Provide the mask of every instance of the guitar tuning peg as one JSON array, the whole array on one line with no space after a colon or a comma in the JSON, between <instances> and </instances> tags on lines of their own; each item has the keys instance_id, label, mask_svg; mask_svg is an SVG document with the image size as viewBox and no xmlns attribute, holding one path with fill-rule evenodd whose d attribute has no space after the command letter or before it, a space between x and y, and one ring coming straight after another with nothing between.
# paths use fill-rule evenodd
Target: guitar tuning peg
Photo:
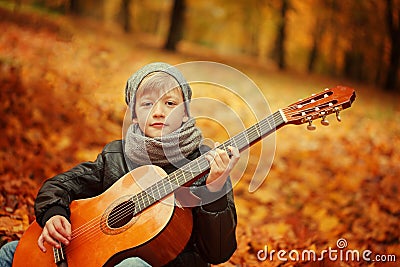
<instances>
[{"instance_id":1,"label":"guitar tuning peg","mask_svg":"<svg viewBox=\"0 0 400 267\"><path fill-rule=\"evenodd\" d=\"M326 118L326 116L323 116L322 121L321 119L321 124L325 126L329 126L330 123L329 122Z\"/></svg>"},{"instance_id":2,"label":"guitar tuning peg","mask_svg":"<svg viewBox=\"0 0 400 267\"><path fill-rule=\"evenodd\" d=\"M339 112L339 110L337 110L336 113L336 117L339 122L341 122L341 118Z\"/></svg>"},{"instance_id":3,"label":"guitar tuning peg","mask_svg":"<svg viewBox=\"0 0 400 267\"><path fill-rule=\"evenodd\" d=\"M308 130L312 131L316 129L316 126L312 124L312 120L310 119L308 119L308 123L307 128Z\"/></svg>"},{"instance_id":4,"label":"guitar tuning peg","mask_svg":"<svg viewBox=\"0 0 400 267\"><path fill-rule=\"evenodd\" d=\"M323 110L320 114L320 116L322 116L321 124L325 126L328 126L329 125L329 121L326 119L327 113L324 111Z\"/></svg>"}]
</instances>

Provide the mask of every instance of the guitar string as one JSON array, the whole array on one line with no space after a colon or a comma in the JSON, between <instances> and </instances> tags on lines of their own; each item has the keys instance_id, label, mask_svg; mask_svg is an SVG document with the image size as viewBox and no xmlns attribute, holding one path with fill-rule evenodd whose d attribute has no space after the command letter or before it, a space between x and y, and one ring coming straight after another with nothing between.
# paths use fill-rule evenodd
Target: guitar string
<instances>
[{"instance_id":1,"label":"guitar string","mask_svg":"<svg viewBox=\"0 0 400 267\"><path fill-rule=\"evenodd\" d=\"M255 130L257 131L257 135L260 135L260 133L258 133L258 129L256 128L252 128L254 129L249 129L253 131ZM126 210L129 212L131 212L133 207L128 207ZM144 200L145 196L145 194L142 198L138 198L139 202L141 201L139 200ZM250 131L249 130L249 134L248 135L250 136L255 133ZM151 195L154 195L154 192L151 193L153 194L148 194L149 196L153 198ZM126 214L119 217L124 218L126 215ZM147 202L148 200L150 205L152 203L147 199ZM271 127L270 126L268 130L270 130ZM259 125L261 126L260 129L262 126L262 124ZM117 219L118 219L118 217L114 218ZM147 191L143 191L141 192L145 192ZM97 224L97 220L95 223ZM184 181L186 181L185 179Z\"/></svg>"},{"instance_id":2,"label":"guitar string","mask_svg":"<svg viewBox=\"0 0 400 267\"><path fill-rule=\"evenodd\" d=\"M155 195L153 190L151 193L147 190L145 190L140 192L136 195L131 196L128 200L130 204L134 198L137 202L141 203L145 201L142 200L146 200L146 196L148 196ZM171 188L171 192L170 192L164 188L164 190L165 194L163 195L158 194L158 198L161 198L166 196L172 192L173 191L172 185L170 185ZM79 233L85 225L83 225L73 231L74 234L78 235ZM146 189L153 188L158 184L159 185L164 180L159 180L148 188ZM131 206L127 206L125 207L129 212L133 210L132 208L134 208ZM110 224L116 223L118 221L111 221L113 220L109 221ZM98 216L97 218L92 219L92 221L95 220L102 216ZM122 214L121 218L127 215ZM143 210L146 206L145 204L143 208L140 209ZM172 184L174 184L170 181L166 181ZM164 183L163 186L166 187L166 183ZM148 198L146 202L149 202ZM143 195L143 197L139 196ZM97 220L95 223L97 224ZM118 219L118 218L119 217L115 218Z\"/></svg>"},{"instance_id":3,"label":"guitar string","mask_svg":"<svg viewBox=\"0 0 400 267\"><path fill-rule=\"evenodd\" d=\"M249 136L251 135L249 134L254 134L254 132L248 131L247 131ZM146 195L142 195L144 196L142 198L138 198L138 200L142 200L144 199ZM261 130L262 125L263 124L259 124L257 125L261 127L259 127ZM253 130L257 130L256 126L254 129L250 129ZM290 109L295 109L295 107L291 107ZM269 120L269 118L266 118L268 119L264 121L264 122ZM144 192L146 193L148 191L144 190L146 191L141 191ZM151 203L150 200L148 200L148 198L146 199L150 202L148 203ZM267 130L272 130L274 129L270 129L270 128ZM157 190L159 190L158 187ZM287 110L290 108L286 109ZM280 122L283 123L285 122ZM257 135L257 137L256 140L258 137ZM239 138L238 140L240 140ZM186 181L185 179L184 181ZM152 189L151 187L150 189Z\"/></svg>"},{"instance_id":4,"label":"guitar string","mask_svg":"<svg viewBox=\"0 0 400 267\"><path fill-rule=\"evenodd\" d=\"M127 209L130 213L132 211L132 207L127 207ZM153 191L151 194L147 194L151 196L149 197L155 198L151 195L155 195ZM162 197L159 192L158 197L158 198ZM149 203L150 204L151 204L150 200L147 199L147 200ZM261 134L257 132L258 136L257 137ZM250 132L250 135L248 136L251 136L251 134L254 134ZM142 198L139 198L139 200L142 200ZM122 215L123 218L126 215ZM179 179L178 182L180 182ZM158 187L157 190L159 189ZM185 179L184 181L186 181ZM145 192L147 192L146 190ZM167 195L166 193L165 195ZM118 219L117 217L116 219ZM171 186L172 188L172 185Z\"/></svg>"},{"instance_id":5,"label":"guitar string","mask_svg":"<svg viewBox=\"0 0 400 267\"><path fill-rule=\"evenodd\" d=\"M251 127L246 131L240 134L248 133L246 134L250 137L255 133L254 131L258 132L257 133L256 138L250 138L245 141L251 140L254 141L259 138L258 137L264 135L260 133L259 132L258 127L261 131L262 130L263 124L263 122L267 122L270 124L268 120L272 119L276 120L276 116L277 115L273 114L274 118L269 117L257 124ZM148 195L140 194L144 196L140 198L137 199L140 204L145 198L149 202L149 206L154 203L148 199L150 197L154 199L156 198L152 197L152 195L154 195L154 192L150 192L153 194L147 194ZM231 139L231 140L229 140L225 143L220 145L219 147L226 147L231 141L235 141L235 139ZM290 108L285 108L285 110L292 110L297 108L295 107L288 107ZM130 207L126 209L130 213L134 207ZM98 222L96 218L92 220L97 226ZM159 196L161 196L159 189L161 187L155 187L158 191ZM121 218L125 218L127 214L123 214L119 217ZM175 179L178 178L178 185L179 183L179 176L175 175ZM197 162L198 167L200 167L199 170L201 170L202 169L199 163ZM88 225L84 224L79 228L81 228ZM268 130L273 130L273 128L269 127ZM238 138L237 138L240 142L242 137ZM172 185L170 185L173 193L173 190L174 192ZM148 191L144 190L146 191L141 191L140 193L144 192L146 193ZM114 220L119 220L117 216ZM150 189L153 190L153 186L150 187ZM167 191L164 187L164 189L167 194ZM80 234L76 234L77 237ZM184 182L187 181L185 178ZM144 205L146 209L146 207L148 206ZM282 121L279 123L283 123ZM246 145L249 143L248 141ZM165 187L165 183L163 186ZM266 134L267 132L263 133ZM276 122L275 125L277 125Z\"/></svg>"},{"instance_id":6,"label":"guitar string","mask_svg":"<svg viewBox=\"0 0 400 267\"><path fill-rule=\"evenodd\" d=\"M77 239L81 234L87 234L91 232L87 231L89 227L89 231L91 227L92 226L87 227L89 225L87 224L86 224L79 227L79 231L76 231L78 228L73 231L73 239ZM145 194L141 194L144 196L142 198L135 196L134 195L131 199L136 197L136 200L137 198L139 202L145 202L143 201L146 196ZM98 217L91 220L93 225L93 221L96 227L97 229L98 221L99 221L98 218L102 216L98 216ZM128 206L124 208L129 212L131 212L135 208L130 205L126 205ZM111 219L109 223L111 224L114 222ZM121 215L120 218L121 218L127 215ZM90 238L90 235L88 235L88 238ZM144 192L149 192L147 191L141 191ZM149 202L149 200L145 201L148 202ZM117 217L116 219L118 219ZM84 227L85 225L86 227Z\"/></svg>"},{"instance_id":7,"label":"guitar string","mask_svg":"<svg viewBox=\"0 0 400 267\"><path fill-rule=\"evenodd\" d=\"M260 129L262 129L264 121L265 122L269 122L270 119L276 120L276 116L277 115L273 114L274 115L273 119L272 117L268 117L267 119L256 125ZM140 200L148 199L146 200L149 202L149 206L155 202L151 202L148 198L149 195L154 195L152 194L146 194L148 195L140 194L144 196L140 198L138 198L139 202L138 200L139 204L141 202ZM252 127L254 128L249 128L251 129L245 132L247 132L249 137L254 134L254 130L258 131L257 127ZM293 110L297 108L295 107L290 107L288 108L283 109L285 110ZM281 120L279 123L274 125L278 125L286 122L282 121L282 118L277 118ZM255 139L249 139L253 141L254 141L260 137L258 136L257 135ZM223 147L224 144L228 145L229 143L227 142L223 144L218 147ZM268 130L273 130L276 128L273 128L269 127ZM240 139L242 138L237 138L238 141L242 140ZM142 192L146 193L147 192L146 190L141 192L142 194ZM263 135L268 133L269 132L264 132ZM173 187L172 189L172 193L174 191ZM121 217L123 218L126 216L124 215ZM235 141L233 138L232 141ZM312 110L311 108L308 110ZM146 209L146 205L144 205L145 207ZM152 190L151 186L150 189ZM243 135L245 133L244 131ZM260 135L259 132L258 135ZM159 188L156 189L159 190ZM247 144L250 142L246 143ZM185 181L187 180L182 180Z\"/></svg>"},{"instance_id":8,"label":"guitar string","mask_svg":"<svg viewBox=\"0 0 400 267\"><path fill-rule=\"evenodd\" d=\"M164 196L160 195L160 193L159 192L158 197L153 197L153 195L156 195L155 192L151 191L150 194L146 194L149 196L153 198L161 198L171 193L173 190L174 192L174 188L172 188L172 185L170 185L171 189L172 189L171 192L167 192L167 191L165 188L165 183L164 185L164 189L166 193ZM258 129L253 127L254 128L249 130L248 136L250 136L254 135L255 131L257 132L256 138L253 137L253 139L255 139L262 135L259 131ZM197 173L202 170L197 170L193 171L192 168L189 167L190 172L193 172ZM133 207L129 207L129 205L127 208L128 212L131 212ZM144 200L144 197L140 198L140 196L138 199L140 204L141 201L139 200ZM153 203L148 200L148 199L147 200L149 203L150 206ZM158 183L163 181L162 179L155 184L154 185L155 185ZM177 180L179 185L179 183L183 183L181 182L183 181ZM151 187L148 188L152 189L154 188L153 184ZM169 181L166 182L170 182L170 184L174 184L173 182ZM159 189L159 187L155 187L158 191ZM187 182L186 178L183 182ZM178 175L174 175L176 179L177 176ZM121 217L127 216L125 215L124 214ZM147 193L149 193L146 191L142 191ZM263 126L260 123L261 127ZM271 129L271 127L267 128L270 129ZM231 139L234 140L236 139ZM247 141L246 144L248 143Z\"/></svg>"},{"instance_id":9,"label":"guitar string","mask_svg":"<svg viewBox=\"0 0 400 267\"><path fill-rule=\"evenodd\" d=\"M93 233L92 236L96 234L97 233ZM90 237L89 236L89 238L90 238ZM72 248L72 247L71 246L71 248Z\"/></svg>"},{"instance_id":10,"label":"guitar string","mask_svg":"<svg viewBox=\"0 0 400 267\"><path fill-rule=\"evenodd\" d=\"M253 128L252 130L251 128L249 132L248 130L248 135L250 136L254 134L254 131L257 131L257 135L260 135L260 133L258 133L258 129L257 128ZM146 195L142 196L144 197L138 199L140 203L140 200L144 200L144 199ZM132 209L132 207L131 207L127 209L129 213ZM263 127L262 123L258 125L262 126L260 127L258 128L261 128ZM243 138L244 138L246 137L241 137L238 139L239 141ZM127 215L121 215L123 216L119 216L123 218ZM269 131L271 127L269 127L268 129ZM96 219L96 224L98 223ZM145 192L147 191L143 191L141 192ZM185 179L184 181L186 181ZM147 201L149 201L148 199ZM99 215L98 217L100 217ZM117 217L116 219L118 219ZM80 228L82 228L81 226ZM77 234L76 236L78 236Z\"/></svg>"},{"instance_id":11,"label":"guitar string","mask_svg":"<svg viewBox=\"0 0 400 267\"><path fill-rule=\"evenodd\" d=\"M73 231L74 235L74 239L78 238L81 232L85 233L84 232L88 233L87 229L82 230L84 227L81 226L79 230L81 231L76 231L76 229ZM134 210L134 207L130 205L128 205L125 207L125 211L128 211L129 213ZM144 202L143 200L144 200L146 196L145 194L141 194L144 196L141 198L137 198L136 196L136 199L138 199L138 202ZM98 224L98 220L97 221L96 218L91 220L96 224L96 228ZM110 219L109 224L111 224L115 223L115 220L111 220ZM126 217L126 213L119 216L120 218L124 218L125 215ZM147 202L149 202L150 205L150 200L147 199L146 203ZM153 198L155 198L149 195L151 194L147 194L147 195ZM165 196L169 195L166 192ZM101 216L98 216L97 218L98 219ZM118 220L118 217L115 218L116 219ZM88 228L89 228L90 231L90 227L85 227ZM147 191L143 191L141 192L145 192ZM133 199L135 197L134 195ZM130 202L129 202L130 204L132 203ZM205 165L204 167L206 167Z\"/></svg>"},{"instance_id":12,"label":"guitar string","mask_svg":"<svg viewBox=\"0 0 400 267\"><path fill-rule=\"evenodd\" d=\"M267 126L267 132L276 129L269 126L271 125L270 120L272 120L279 123L272 123L275 124L284 123L282 118L279 113L274 113L272 117L269 116L258 123L253 125L248 129L240 133L231 139L220 145L219 147L226 147L230 142L234 141L238 143L246 141L245 145L249 144L249 140L255 141L265 133L266 133L265 128ZM90 233L91 229L96 229L100 230L98 227L99 219L103 215L99 215L88 222L82 225L73 231L73 239L77 238L84 234L89 238L92 236L97 234L96 232ZM137 202L142 202L146 199L149 205L144 205L146 208L154 203L148 197L155 199L152 195L156 195L155 194L153 185L146 189L152 190L149 195L146 190L139 192L144 196L137 198ZM108 224L111 225L125 218L126 218L127 214L134 210L134 203L129 202L129 206L125 207L124 213L120 214L113 219L113 221L109 221ZM189 182L183 177L184 181L179 181L179 175L177 181L184 182ZM248 136L253 138L246 138L245 132ZM265 125L264 125L267 121L268 125ZM201 163L197 162L198 166ZM147 193L148 194L143 194L143 192ZM188 164L183 167L185 167L190 164ZM256 137L253 136L256 135Z\"/></svg>"},{"instance_id":13,"label":"guitar string","mask_svg":"<svg viewBox=\"0 0 400 267\"><path fill-rule=\"evenodd\" d=\"M140 197L139 200L141 200Z\"/></svg>"},{"instance_id":14,"label":"guitar string","mask_svg":"<svg viewBox=\"0 0 400 267\"><path fill-rule=\"evenodd\" d=\"M90 232L91 231L86 231L86 235L84 237L83 235L83 240L81 239L79 243L84 243L84 242L92 237L93 237L100 231L95 231L99 228L96 226L96 229L94 231ZM74 244L76 246L68 246L66 250L66 252L72 251L75 247L79 246L78 242L75 242L70 244ZM78 237L76 236L74 239L75 239ZM98 222L95 223L98 224ZM88 229L91 230L93 229ZM98 217L100 217L99 215Z\"/></svg>"}]
</instances>

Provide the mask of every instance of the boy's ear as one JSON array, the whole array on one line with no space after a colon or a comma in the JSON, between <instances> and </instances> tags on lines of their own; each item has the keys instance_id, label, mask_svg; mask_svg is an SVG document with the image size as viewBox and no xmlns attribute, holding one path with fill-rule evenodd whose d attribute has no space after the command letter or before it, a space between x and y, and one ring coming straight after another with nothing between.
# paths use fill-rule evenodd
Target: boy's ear
<instances>
[{"instance_id":1,"label":"boy's ear","mask_svg":"<svg viewBox=\"0 0 400 267\"><path fill-rule=\"evenodd\" d=\"M186 115L185 115L182 120L183 122L187 122L189 119L190 118Z\"/></svg>"},{"instance_id":2,"label":"boy's ear","mask_svg":"<svg viewBox=\"0 0 400 267\"><path fill-rule=\"evenodd\" d=\"M139 123L138 122L138 119L136 117L132 119L132 123L135 124Z\"/></svg>"}]
</instances>

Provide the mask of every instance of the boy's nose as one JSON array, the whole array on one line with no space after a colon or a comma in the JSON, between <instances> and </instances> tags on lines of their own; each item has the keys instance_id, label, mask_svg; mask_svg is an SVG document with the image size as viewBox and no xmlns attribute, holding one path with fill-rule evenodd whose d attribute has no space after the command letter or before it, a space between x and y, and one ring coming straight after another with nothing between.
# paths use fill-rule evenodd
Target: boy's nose
<instances>
[{"instance_id":1,"label":"boy's nose","mask_svg":"<svg viewBox=\"0 0 400 267\"><path fill-rule=\"evenodd\" d=\"M156 103L155 103L153 107L153 116L159 117L161 116L165 116L165 113L163 108L160 102Z\"/></svg>"}]
</instances>

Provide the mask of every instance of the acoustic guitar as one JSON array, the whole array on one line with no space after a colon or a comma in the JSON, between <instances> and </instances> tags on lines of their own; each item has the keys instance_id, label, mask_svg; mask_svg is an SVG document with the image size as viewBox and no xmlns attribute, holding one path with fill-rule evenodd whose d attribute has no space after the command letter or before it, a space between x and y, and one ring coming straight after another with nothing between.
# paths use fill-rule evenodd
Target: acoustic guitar
<instances>
[{"instance_id":1,"label":"acoustic guitar","mask_svg":"<svg viewBox=\"0 0 400 267\"><path fill-rule=\"evenodd\" d=\"M191 208L183 208L175 198L178 189L193 182L207 172L210 167L204 154L168 175L159 167L150 165L137 168L126 174L101 195L92 198L72 201L70 207L71 212L72 238L70 244L59 249L53 248L46 244L48 251L44 254L37 246L37 241L42 229L35 221L28 228L22 237L17 247L13 263L13 267L38 266L112 266L128 257L135 256L142 258L153 266L161 266L175 258L184 248L190 237L193 225ZM320 92L277 111L218 146L226 150L229 145L237 147L240 152L285 125L292 124L298 125L306 123L309 130L314 130L313 121L321 117L323 126L328 124L326 116L334 113L340 122L339 112L350 107L355 99L355 91L351 88L342 85Z\"/></svg>"}]
</instances>

